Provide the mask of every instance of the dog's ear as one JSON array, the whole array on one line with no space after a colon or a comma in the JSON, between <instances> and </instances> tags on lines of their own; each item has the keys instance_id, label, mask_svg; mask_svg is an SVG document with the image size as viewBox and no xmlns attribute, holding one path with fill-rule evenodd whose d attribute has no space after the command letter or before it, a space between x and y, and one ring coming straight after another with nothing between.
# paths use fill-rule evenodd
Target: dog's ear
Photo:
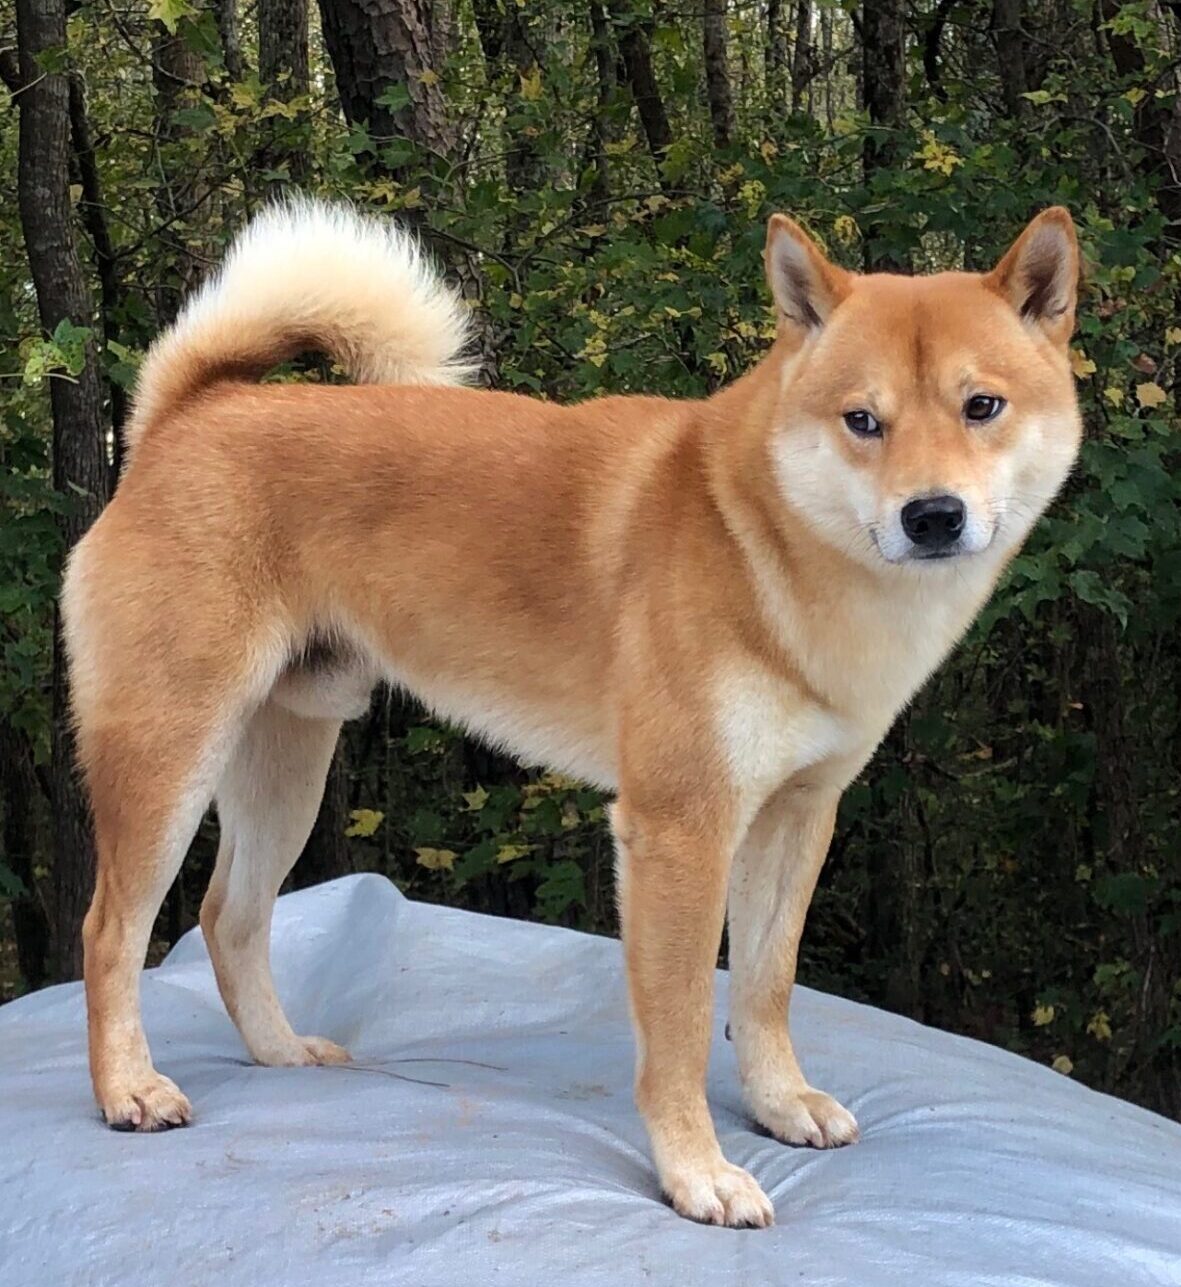
<instances>
[{"instance_id":1,"label":"dog's ear","mask_svg":"<svg viewBox=\"0 0 1181 1287\"><path fill-rule=\"evenodd\" d=\"M984 281L1009 302L1025 322L1038 327L1057 343L1065 347L1074 329L1080 262L1076 233L1070 213L1064 207L1051 207L1032 220Z\"/></svg>"},{"instance_id":2,"label":"dog's ear","mask_svg":"<svg viewBox=\"0 0 1181 1287\"><path fill-rule=\"evenodd\" d=\"M778 309L788 323L806 330L817 330L825 324L833 310L848 294L851 288L851 274L831 263L816 244L798 224L782 214L774 214L769 221L764 256L767 278Z\"/></svg>"}]
</instances>

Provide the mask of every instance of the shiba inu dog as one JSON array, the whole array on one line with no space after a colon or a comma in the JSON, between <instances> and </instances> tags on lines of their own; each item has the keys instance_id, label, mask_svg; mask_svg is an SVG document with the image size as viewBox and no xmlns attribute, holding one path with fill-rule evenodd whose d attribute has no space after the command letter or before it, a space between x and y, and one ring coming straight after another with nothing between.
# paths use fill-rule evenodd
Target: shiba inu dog
<instances>
[{"instance_id":1,"label":"shiba inu dog","mask_svg":"<svg viewBox=\"0 0 1181 1287\"><path fill-rule=\"evenodd\" d=\"M222 269L151 349L140 372L126 469L115 498L70 558L63 599L79 750L94 807L98 882L84 931L91 1065L97 1101L112 1128L149 1131L187 1123L191 1106L174 1083L154 1070L141 1022L137 982L153 920L205 810L215 800L223 838L201 921L221 992L251 1056L262 1064L333 1063L349 1056L329 1040L294 1033L277 1000L267 954L272 901L311 829L341 721L361 713L375 683L401 684L439 713L521 756L613 790L621 920L638 1052L636 1090L663 1189L681 1215L725 1226L767 1226L773 1209L754 1178L722 1156L705 1097L714 962L729 911L732 1029L744 1093L754 1119L785 1143L829 1148L857 1140L854 1116L804 1078L786 1023L801 930L843 790L862 768L898 713L961 636L1072 466L1082 435L1068 352L1076 303L1078 252L1070 215L1058 207L1037 216L989 274L857 275L832 264L798 225L778 214L769 224L764 263L778 314L778 337L756 368L705 402L610 396L569 407L464 386L465 313L402 233L340 209L302 202L271 209L243 232ZM255 383L274 363L316 347L354 375L353 388Z\"/></svg>"}]
</instances>

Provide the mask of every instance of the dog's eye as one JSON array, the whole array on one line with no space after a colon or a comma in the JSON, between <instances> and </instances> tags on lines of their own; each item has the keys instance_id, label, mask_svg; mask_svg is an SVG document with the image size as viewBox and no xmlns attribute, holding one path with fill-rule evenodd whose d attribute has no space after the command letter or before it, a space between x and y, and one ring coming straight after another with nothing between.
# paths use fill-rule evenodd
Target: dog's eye
<instances>
[{"instance_id":1,"label":"dog's eye","mask_svg":"<svg viewBox=\"0 0 1181 1287\"><path fill-rule=\"evenodd\" d=\"M979 423L991 421L997 417L1006 404L1004 399L996 396L983 394L970 397L964 405L963 412L966 419Z\"/></svg>"},{"instance_id":2,"label":"dog's eye","mask_svg":"<svg viewBox=\"0 0 1181 1287\"><path fill-rule=\"evenodd\" d=\"M880 423L869 411L858 409L845 413L843 418L848 429L856 435L864 437L875 437L880 436L882 431Z\"/></svg>"}]
</instances>

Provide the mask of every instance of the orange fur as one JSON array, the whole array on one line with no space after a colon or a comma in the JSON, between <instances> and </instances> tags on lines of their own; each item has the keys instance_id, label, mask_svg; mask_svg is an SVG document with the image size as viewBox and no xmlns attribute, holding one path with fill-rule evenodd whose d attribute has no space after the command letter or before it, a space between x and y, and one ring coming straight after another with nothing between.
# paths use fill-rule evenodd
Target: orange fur
<instances>
[{"instance_id":1,"label":"orange fur","mask_svg":"<svg viewBox=\"0 0 1181 1287\"><path fill-rule=\"evenodd\" d=\"M311 827L336 731L379 679L406 685L435 709L519 755L615 789L621 913L638 1046L637 1093L663 1186L680 1213L713 1223L767 1225L773 1212L754 1179L722 1158L704 1096L713 971L729 891L734 979L731 1018L745 1093L757 1120L785 1141L829 1147L857 1138L852 1115L803 1079L786 1026L799 934L842 790L862 767L898 712L961 635L1073 463L1081 432L1066 347L1072 327L1078 255L1068 214L1051 209L1034 221L992 275L856 276L832 266L799 228L777 215L769 229L766 268L781 313L778 339L756 369L706 402L613 396L566 408L514 395L434 386L461 377L462 323L405 245L350 217L303 205L252 231L230 267L149 356L138 403L134 454L114 500L70 559L64 602L80 750L94 804L100 875L85 934L93 1077L98 1101L111 1125L150 1130L188 1120L189 1102L151 1066L135 990L152 919L206 805L217 798L223 843L202 919L224 997L255 1059L276 1064L346 1058L337 1046L292 1032L273 992L266 949L271 902ZM406 383L338 388L241 383L314 340L370 378ZM898 519L908 501L948 491L964 501L965 524L949 559L925 562ZM301 248L294 286L250 270L274 243ZM994 423L965 421L965 400L986 393L1007 400ZM881 438L856 437L841 417L862 408L886 426ZM401 297L375 301L371 281L401 282Z\"/></svg>"}]
</instances>

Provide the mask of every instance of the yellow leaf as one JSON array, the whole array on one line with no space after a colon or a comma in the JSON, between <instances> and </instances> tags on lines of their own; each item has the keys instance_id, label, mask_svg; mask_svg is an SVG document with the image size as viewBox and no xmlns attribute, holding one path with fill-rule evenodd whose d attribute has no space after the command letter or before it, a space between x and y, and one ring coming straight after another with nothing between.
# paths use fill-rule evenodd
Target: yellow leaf
<instances>
[{"instance_id":1,"label":"yellow leaf","mask_svg":"<svg viewBox=\"0 0 1181 1287\"><path fill-rule=\"evenodd\" d=\"M592 224L577 229L582 234L589 237L600 237L608 230L605 224Z\"/></svg>"},{"instance_id":2,"label":"yellow leaf","mask_svg":"<svg viewBox=\"0 0 1181 1287\"><path fill-rule=\"evenodd\" d=\"M1140 406L1148 408L1157 407L1167 401L1168 396L1164 389L1152 382L1145 382L1136 386L1136 394Z\"/></svg>"},{"instance_id":3,"label":"yellow leaf","mask_svg":"<svg viewBox=\"0 0 1181 1287\"><path fill-rule=\"evenodd\" d=\"M513 292L509 298L509 306L511 309L518 310L522 307L523 299L519 293Z\"/></svg>"},{"instance_id":4,"label":"yellow leaf","mask_svg":"<svg viewBox=\"0 0 1181 1287\"><path fill-rule=\"evenodd\" d=\"M535 65L526 73L520 73L520 89L521 97L527 101L538 101L542 97L543 87L540 67Z\"/></svg>"},{"instance_id":5,"label":"yellow leaf","mask_svg":"<svg viewBox=\"0 0 1181 1287\"><path fill-rule=\"evenodd\" d=\"M528 845L506 844L499 847L496 856L497 863L504 864L511 862L528 854L530 850Z\"/></svg>"},{"instance_id":6,"label":"yellow leaf","mask_svg":"<svg viewBox=\"0 0 1181 1287\"><path fill-rule=\"evenodd\" d=\"M557 772L550 771L543 774L540 780L542 785L551 790L558 791L566 791L577 790L580 785L579 780L567 775Z\"/></svg>"},{"instance_id":7,"label":"yellow leaf","mask_svg":"<svg viewBox=\"0 0 1181 1287\"><path fill-rule=\"evenodd\" d=\"M1055 1057L1052 1062L1051 1067L1056 1071L1065 1075L1069 1076L1073 1070L1073 1062L1069 1057L1063 1054Z\"/></svg>"},{"instance_id":8,"label":"yellow leaf","mask_svg":"<svg viewBox=\"0 0 1181 1287\"><path fill-rule=\"evenodd\" d=\"M373 836L384 819L384 815L381 811L366 809L356 809L349 812L353 823L345 830L344 834L349 837L368 837Z\"/></svg>"},{"instance_id":9,"label":"yellow leaf","mask_svg":"<svg viewBox=\"0 0 1181 1287\"><path fill-rule=\"evenodd\" d=\"M1104 390L1103 397L1110 405L1117 408L1122 406L1124 401L1124 391L1120 388L1116 386L1110 386Z\"/></svg>"},{"instance_id":10,"label":"yellow leaf","mask_svg":"<svg viewBox=\"0 0 1181 1287\"><path fill-rule=\"evenodd\" d=\"M1080 349L1071 349L1070 356L1071 367L1076 378L1082 379L1096 371L1096 364Z\"/></svg>"},{"instance_id":11,"label":"yellow leaf","mask_svg":"<svg viewBox=\"0 0 1181 1287\"><path fill-rule=\"evenodd\" d=\"M1173 345L1181 343L1181 327L1169 327L1165 333L1165 341L1167 345Z\"/></svg>"},{"instance_id":12,"label":"yellow leaf","mask_svg":"<svg viewBox=\"0 0 1181 1287\"><path fill-rule=\"evenodd\" d=\"M1108 1041L1112 1035L1112 1031L1108 1014L1104 1011L1098 1011L1087 1025L1087 1031L1099 1041Z\"/></svg>"},{"instance_id":13,"label":"yellow leaf","mask_svg":"<svg viewBox=\"0 0 1181 1287\"><path fill-rule=\"evenodd\" d=\"M422 84L428 85L434 85L438 83L440 79L439 74L429 68L419 72L417 77Z\"/></svg>"},{"instance_id":14,"label":"yellow leaf","mask_svg":"<svg viewBox=\"0 0 1181 1287\"><path fill-rule=\"evenodd\" d=\"M231 101L238 107L249 108L257 106L260 100L260 88L257 83L253 84L246 82L238 82L231 87L230 94Z\"/></svg>"},{"instance_id":15,"label":"yellow leaf","mask_svg":"<svg viewBox=\"0 0 1181 1287\"><path fill-rule=\"evenodd\" d=\"M482 809L486 803L489 797L488 791L482 787L478 787L477 789L471 792L463 793L463 797L466 802L468 810L473 811L478 811Z\"/></svg>"},{"instance_id":16,"label":"yellow leaf","mask_svg":"<svg viewBox=\"0 0 1181 1287\"><path fill-rule=\"evenodd\" d=\"M426 847L415 848L417 863L429 870L452 870L457 855L453 851Z\"/></svg>"},{"instance_id":17,"label":"yellow leaf","mask_svg":"<svg viewBox=\"0 0 1181 1287\"><path fill-rule=\"evenodd\" d=\"M838 216L834 221L833 228L835 238L846 245L855 241L859 235L859 228L855 219L847 214Z\"/></svg>"},{"instance_id":18,"label":"yellow leaf","mask_svg":"<svg viewBox=\"0 0 1181 1287\"><path fill-rule=\"evenodd\" d=\"M1034 1010L1031 1017L1035 1026L1045 1026L1051 1023L1055 1016L1055 1007L1052 1005L1039 1005Z\"/></svg>"}]
</instances>

